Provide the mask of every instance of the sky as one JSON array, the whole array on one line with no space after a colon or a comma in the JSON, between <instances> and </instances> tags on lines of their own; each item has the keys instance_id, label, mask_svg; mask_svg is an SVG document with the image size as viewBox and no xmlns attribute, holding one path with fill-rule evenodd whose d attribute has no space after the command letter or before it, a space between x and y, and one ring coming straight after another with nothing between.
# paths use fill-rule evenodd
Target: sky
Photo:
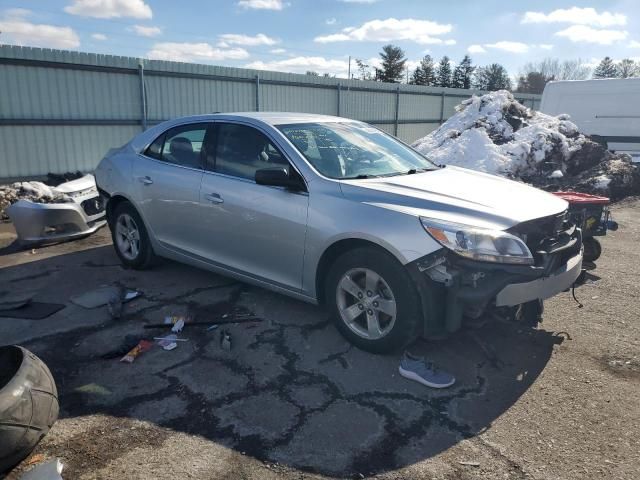
<instances>
[{"instance_id":1,"label":"sky","mask_svg":"<svg viewBox=\"0 0 640 480\"><path fill-rule=\"evenodd\" d=\"M640 0L587 1L459 0L442 1L420 0L11 0L0 0L0 43L83 51L88 52L301 73L311 70L347 78L350 56L373 66L378 65L380 48L388 42L400 46L406 53L411 71L426 53L437 60L446 54L456 64L468 53L476 66L497 62L505 66L511 75L516 75L525 63L549 57L564 59L579 59L593 67L604 57L640 59ZM352 73L358 73L352 59Z\"/></svg>"}]
</instances>

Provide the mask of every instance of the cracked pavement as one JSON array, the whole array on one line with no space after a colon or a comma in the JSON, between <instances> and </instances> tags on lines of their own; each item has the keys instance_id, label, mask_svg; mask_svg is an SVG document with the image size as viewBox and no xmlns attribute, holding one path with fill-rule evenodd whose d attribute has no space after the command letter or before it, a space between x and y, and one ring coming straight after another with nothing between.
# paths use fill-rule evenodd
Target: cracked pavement
<instances>
[{"instance_id":1,"label":"cracked pavement","mask_svg":"<svg viewBox=\"0 0 640 480\"><path fill-rule=\"evenodd\" d=\"M640 467L640 403L640 328L638 324L640 200L617 205L613 212L622 227L604 239L604 253L588 283L575 291L585 307L580 310L567 292L545 303L545 321L538 329L494 321L437 342L418 341L409 351L429 358L456 375L455 386L438 392L401 378L397 372L400 355L376 356L360 351L343 340L320 309L259 288L238 283L218 275L168 261L147 272L122 269L111 246L107 229L80 241L26 251L15 250L10 225L1 225L0 272L2 290L37 292L36 300L65 303L67 307L46 320L32 321L0 318L1 343L18 343L33 351L48 364L57 382L61 404L60 419L34 452L63 459L65 479L238 478L354 478L413 479L504 478L511 479L637 478ZM144 330L143 324L161 322L165 315L195 312L199 321L221 309L220 301L252 311L263 320L225 326L234 340L231 351L221 349L219 331L191 325L180 336L189 339L170 352L156 347L129 365L101 358L129 341L159 334L164 330ZM90 311L69 303L70 296L113 282L142 290L145 296L126 304L122 319L111 320L104 306ZM16 479L25 466L20 466L6 478Z\"/></svg>"}]
</instances>

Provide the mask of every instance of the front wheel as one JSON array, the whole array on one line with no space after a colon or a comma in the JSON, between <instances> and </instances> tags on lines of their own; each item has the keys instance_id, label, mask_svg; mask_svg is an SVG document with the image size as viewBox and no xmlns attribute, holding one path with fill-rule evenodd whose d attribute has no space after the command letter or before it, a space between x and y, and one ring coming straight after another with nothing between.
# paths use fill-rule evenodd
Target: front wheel
<instances>
[{"instance_id":1,"label":"front wheel","mask_svg":"<svg viewBox=\"0 0 640 480\"><path fill-rule=\"evenodd\" d=\"M113 222L111 226L112 240L117 254L124 265L136 269L145 269L149 267L154 263L155 257L147 232L142 219L131 203L124 202L117 205L113 217Z\"/></svg>"},{"instance_id":2,"label":"front wheel","mask_svg":"<svg viewBox=\"0 0 640 480\"><path fill-rule=\"evenodd\" d=\"M367 247L345 252L335 261L328 274L325 287L326 302L337 328L347 340L363 350L375 353L385 353L398 350L406 346L417 337L422 318L419 298L413 283L403 266L389 254L377 248Z\"/></svg>"}]
</instances>

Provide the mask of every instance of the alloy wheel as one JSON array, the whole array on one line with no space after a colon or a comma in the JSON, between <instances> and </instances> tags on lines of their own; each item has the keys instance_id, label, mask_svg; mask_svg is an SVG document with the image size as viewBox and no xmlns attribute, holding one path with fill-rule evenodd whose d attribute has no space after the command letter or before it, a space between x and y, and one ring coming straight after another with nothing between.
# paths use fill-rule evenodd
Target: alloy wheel
<instances>
[{"instance_id":1,"label":"alloy wheel","mask_svg":"<svg viewBox=\"0 0 640 480\"><path fill-rule=\"evenodd\" d=\"M362 268L355 268L348 271L343 275L338 283L336 291L336 302L341 319L347 327L360 337L370 340L375 340L384 337L392 330L396 320L397 309L395 298L391 289L385 280L378 274L370 269Z\"/></svg>"},{"instance_id":2,"label":"alloy wheel","mask_svg":"<svg viewBox=\"0 0 640 480\"><path fill-rule=\"evenodd\" d=\"M116 223L115 232L116 242L118 249L124 258L131 261L135 260L138 256L140 251L140 231L134 219L128 213L123 213L118 218Z\"/></svg>"}]
</instances>

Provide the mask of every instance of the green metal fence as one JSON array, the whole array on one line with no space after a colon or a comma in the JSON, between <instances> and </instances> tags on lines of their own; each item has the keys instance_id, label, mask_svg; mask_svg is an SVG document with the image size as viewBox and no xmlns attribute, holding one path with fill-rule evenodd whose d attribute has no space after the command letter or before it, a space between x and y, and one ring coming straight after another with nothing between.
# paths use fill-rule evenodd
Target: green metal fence
<instances>
[{"instance_id":1,"label":"green metal fence","mask_svg":"<svg viewBox=\"0 0 640 480\"><path fill-rule=\"evenodd\" d=\"M292 111L335 115L362 120L374 124L409 143L427 134L454 113L456 105L478 91L402 85L163 61L24 47L0 46L0 179L42 176L49 172L91 171L109 148L121 145L141 130L165 120L186 115L231 111ZM539 105L540 95L518 94L517 99L535 110Z\"/></svg>"}]
</instances>

